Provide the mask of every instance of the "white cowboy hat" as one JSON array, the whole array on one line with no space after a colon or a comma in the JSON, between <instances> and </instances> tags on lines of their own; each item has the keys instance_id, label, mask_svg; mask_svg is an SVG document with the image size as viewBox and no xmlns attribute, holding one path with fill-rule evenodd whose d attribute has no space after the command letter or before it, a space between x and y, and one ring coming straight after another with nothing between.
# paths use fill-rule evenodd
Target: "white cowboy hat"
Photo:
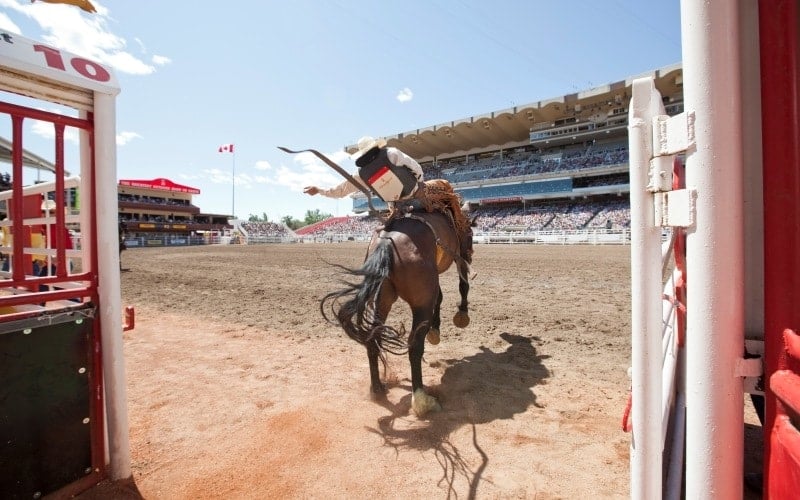
<instances>
[{"instance_id":1,"label":"white cowboy hat","mask_svg":"<svg viewBox=\"0 0 800 500\"><path fill-rule=\"evenodd\" d=\"M368 136L364 136L359 139L357 144L358 150L350 156L352 160L356 160L362 156L367 152L373 148L376 147L380 148L386 146L387 143L385 139L380 138L378 139Z\"/></svg>"}]
</instances>

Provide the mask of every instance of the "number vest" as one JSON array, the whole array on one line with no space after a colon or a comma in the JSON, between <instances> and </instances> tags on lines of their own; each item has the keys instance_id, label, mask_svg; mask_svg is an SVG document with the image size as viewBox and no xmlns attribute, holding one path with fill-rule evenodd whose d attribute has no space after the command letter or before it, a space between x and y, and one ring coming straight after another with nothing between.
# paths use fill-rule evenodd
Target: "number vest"
<instances>
[{"instance_id":1,"label":"number vest","mask_svg":"<svg viewBox=\"0 0 800 500\"><path fill-rule=\"evenodd\" d=\"M418 180L411 170L403 166L394 165L389 159L386 148L373 148L356 161L359 175L377 196L386 202L393 202L405 198L414 193L417 187Z\"/></svg>"}]
</instances>

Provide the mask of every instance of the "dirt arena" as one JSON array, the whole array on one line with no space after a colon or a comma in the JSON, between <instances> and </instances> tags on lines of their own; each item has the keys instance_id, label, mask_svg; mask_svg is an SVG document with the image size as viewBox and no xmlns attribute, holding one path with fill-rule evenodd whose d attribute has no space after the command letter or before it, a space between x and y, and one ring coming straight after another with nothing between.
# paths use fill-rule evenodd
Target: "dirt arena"
<instances>
[{"instance_id":1,"label":"dirt arena","mask_svg":"<svg viewBox=\"0 0 800 500\"><path fill-rule=\"evenodd\" d=\"M471 325L460 331L451 322L458 298L455 270L443 274L442 341L438 346L427 345L422 371L427 385L444 409L421 420L410 414L410 375L407 357L389 357L387 401L375 402L368 397L369 379L365 350L321 318L318 305L321 295L338 288L339 273L330 263L356 267L363 260L365 243L133 249L122 253L122 304L136 307L136 328L124 334L134 484L98 487L84 497L167 499L362 498L629 498L629 437L619 427L629 388L630 342L630 247L564 246L476 246L476 276L470 293ZM397 304L389 323L410 322L404 306Z\"/></svg>"}]
</instances>

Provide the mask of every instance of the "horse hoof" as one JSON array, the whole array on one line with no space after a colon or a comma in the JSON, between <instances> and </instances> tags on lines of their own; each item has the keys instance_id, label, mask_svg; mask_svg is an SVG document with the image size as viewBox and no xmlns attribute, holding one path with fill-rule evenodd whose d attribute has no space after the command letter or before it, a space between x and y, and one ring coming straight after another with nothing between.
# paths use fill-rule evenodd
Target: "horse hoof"
<instances>
[{"instance_id":1,"label":"horse hoof","mask_svg":"<svg viewBox=\"0 0 800 500\"><path fill-rule=\"evenodd\" d=\"M376 385L376 384L371 385L370 390L370 395L372 399L378 399L385 398L387 392L384 383L380 383Z\"/></svg>"},{"instance_id":2,"label":"horse hoof","mask_svg":"<svg viewBox=\"0 0 800 500\"><path fill-rule=\"evenodd\" d=\"M414 412L418 417L422 417L432 411L441 411L441 407L436 398L427 394L424 390L420 388L414 391L412 395L412 408Z\"/></svg>"},{"instance_id":3,"label":"horse hoof","mask_svg":"<svg viewBox=\"0 0 800 500\"><path fill-rule=\"evenodd\" d=\"M464 328L468 326L470 322L470 319L467 311L458 311L453 318L453 323L456 327L460 328Z\"/></svg>"},{"instance_id":4,"label":"horse hoof","mask_svg":"<svg viewBox=\"0 0 800 500\"><path fill-rule=\"evenodd\" d=\"M431 345L435 345L439 344L440 340L440 333L439 329L434 328L430 328L428 332L426 337L428 341Z\"/></svg>"}]
</instances>

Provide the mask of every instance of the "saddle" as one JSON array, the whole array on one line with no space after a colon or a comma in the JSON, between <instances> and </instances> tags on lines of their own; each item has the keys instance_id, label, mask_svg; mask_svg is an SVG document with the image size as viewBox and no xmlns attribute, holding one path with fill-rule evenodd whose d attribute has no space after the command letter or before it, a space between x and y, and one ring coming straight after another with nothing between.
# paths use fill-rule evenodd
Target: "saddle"
<instances>
[{"instance_id":1,"label":"saddle","mask_svg":"<svg viewBox=\"0 0 800 500\"><path fill-rule=\"evenodd\" d=\"M470 222L461 209L461 200L448 181L441 179L435 179L420 183L413 195L405 199L395 202L392 206L384 227L388 227L393 220L412 213L428 213L437 212L446 216L455 230L459 243L459 254L469 264L472 260L472 234Z\"/></svg>"}]
</instances>

